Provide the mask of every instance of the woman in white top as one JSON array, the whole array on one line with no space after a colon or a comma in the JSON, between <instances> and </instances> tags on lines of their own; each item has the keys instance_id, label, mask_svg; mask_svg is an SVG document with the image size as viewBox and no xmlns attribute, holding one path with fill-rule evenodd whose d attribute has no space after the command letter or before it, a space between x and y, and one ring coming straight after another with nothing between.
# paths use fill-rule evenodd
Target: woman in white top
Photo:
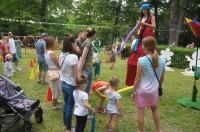
<instances>
[{"instance_id":1,"label":"woman in white top","mask_svg":"<svg viewBox=\"0 0 200 132\"><path fill-rule=\"evenodd\" d=\"M75 42L75 37L73 36L66 35L64 39L63 44L62 53L61 53L59 58L59 62L61 69L60 75L62 92L63 92L64 102L63 116L64 120L64 124L66 128L66 132L70 132L71 131L72 117L72 112L74 107L74 103L73 92L75 90L76 86L76 78L78 74L78 57L75 50L77 47L76 43Z\"/></svg>"},{"instance_id":2,"label":"woman in white top","mask_svg":"<svg viewBox=\"0 0 200 132\"><path fill-rule=\"evenodd\" d=\"M49 70L48 72L55 71L55 72L59 72L60 68L58 59L54 51L52 51L56 48L55 39L51 37L48 37L45 39L46 43L46 49L47 49L44 56L45 56L45 60L48 66ZM54 80L50 80L49 78L49 85L51 89L52 93L52 101L53 99L52 103L53 107L54 110L59 109L63 108L61 107L63 106L60 106L57 100L60 95L61 97L62 93L60 83L60 78Z\"/></svg>"}]
</instances>

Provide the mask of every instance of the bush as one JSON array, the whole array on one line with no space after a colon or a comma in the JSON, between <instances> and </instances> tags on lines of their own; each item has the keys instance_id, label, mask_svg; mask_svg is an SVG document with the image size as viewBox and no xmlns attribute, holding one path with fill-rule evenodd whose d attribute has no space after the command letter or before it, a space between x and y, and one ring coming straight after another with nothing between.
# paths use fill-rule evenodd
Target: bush
<instances>
[{"instance_id":1,"label":"bush","mask_svg":"<svg viewBox=\"0 0 200 132\"><path fill-rule=\"evenodd\" d=\"M171 59L171 63L170 67L176 67L174 68L184 69L189 67L189 61L186 61L188 60L184 57L187 55L189 55L191 58L192 54L196 51L195 47L194 49L189 49L181 47L170 47L170 52L171 50L174 54ZM131 50L131 48L130 44L127 44L127 49L130 49L126 51L128 52L125 53L126 57L129 57L131 53L130 48ZM164 45L158 45L159 54L161 50L164 50L170 46Z\"/></svg>"},{"instance_id":2,"label":"bush","mask_svg":"<svg viewBox=\"0 0 200 132\"><path fill-rule=\"evenodd\" d=\"M176 67L174 68L184 69L189 67L189 61L186 61L188 60L184 57L187 55L191 57L192 55L196 50L194 47L194 49L190 49L181 47L170 47L170 52L171 50L174 54L171 59L171 63L170 67ZM158 46L159 50L159 51L164 50L169 46L165 46L162 45Z\"/></svg>"}]
</instances>

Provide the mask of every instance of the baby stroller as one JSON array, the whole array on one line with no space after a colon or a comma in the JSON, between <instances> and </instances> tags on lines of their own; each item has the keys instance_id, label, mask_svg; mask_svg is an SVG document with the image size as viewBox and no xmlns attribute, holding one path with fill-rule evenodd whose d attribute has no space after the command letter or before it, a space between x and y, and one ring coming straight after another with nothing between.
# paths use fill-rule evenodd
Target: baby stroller
<instances>
[{"instance_id":1,"label":"baby stroller","mask_svg":"<svg viewBox=\"0 0 200 132\"><path fill-rule=\"evenodd\" d=\"M41 107L39 107L40 102L39 99L31 99L27 98L23 92L23 91L19 85L4 77L0 75L0 130L1 132L2 125L8 126L12 126L18 122L22 119L24 122L23 128L24 132L28 132L31 131L32 125L29 119L34 112L35 112L35 118L37 123L42 123L43 119L43 111Z\"/></svg>"}]
</instances>

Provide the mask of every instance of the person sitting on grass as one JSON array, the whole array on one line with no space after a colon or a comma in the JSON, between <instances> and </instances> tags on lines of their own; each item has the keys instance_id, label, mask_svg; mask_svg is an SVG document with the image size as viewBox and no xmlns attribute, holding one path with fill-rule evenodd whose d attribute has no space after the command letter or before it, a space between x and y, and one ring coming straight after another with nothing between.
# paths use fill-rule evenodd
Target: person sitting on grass
<instances>
[{"instance_id":1,"label":"person sitting on grass","mask_svg":"<svg viewBox=\"0 0 200 132\"><path fill-rule=\"evenodd\" d=\"M75 103L75 108L74 113L76 116L76 127L75 131L78 132L84 132L84 130L87 120L88 110L93 113L95 112L95 109L91 107L88 103L88 95L85 91L87 84L88 80L86 75L84 74L79 75L76 79L76 88L73 93L73 95Z\"/></svg>"},{"instance_id":2,"label":"person sitting on grass","mask_svg":"<svg viewBox=\"0 0 200 132\"><path fill-rule=\"evenodd\" d=\"M98 106L97 111L100 113L105 113L105 109L103 108L103 104L106 98L106 95L104 94L105 90L109 88L109 83L104 81L98 81L92 84L92 88L93 92L97 94L101 99Z\"/></svg>"}]
</instances>

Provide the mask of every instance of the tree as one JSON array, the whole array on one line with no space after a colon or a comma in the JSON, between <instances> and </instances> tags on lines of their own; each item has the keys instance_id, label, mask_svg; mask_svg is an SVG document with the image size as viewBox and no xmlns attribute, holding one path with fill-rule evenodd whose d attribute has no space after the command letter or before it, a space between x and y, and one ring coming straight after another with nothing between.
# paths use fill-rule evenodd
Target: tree
<instances>
[{"instance_id":1,"label":"tree","mask_svg":"<svg viewBox=\"0 0 200 132\"><path fill-rule=\"evenodd\" d=\"M189 3L189 0L184 0L183 5L180 9L180 4L179 0L170 0L170 7L171 11L170 24L169 41L168 43L169 45L174 44L176 46L178 45L179 35L180 37L180 32L182 28L185 16L186 16L187 11Z\"/></svg>"}]
</instances>

